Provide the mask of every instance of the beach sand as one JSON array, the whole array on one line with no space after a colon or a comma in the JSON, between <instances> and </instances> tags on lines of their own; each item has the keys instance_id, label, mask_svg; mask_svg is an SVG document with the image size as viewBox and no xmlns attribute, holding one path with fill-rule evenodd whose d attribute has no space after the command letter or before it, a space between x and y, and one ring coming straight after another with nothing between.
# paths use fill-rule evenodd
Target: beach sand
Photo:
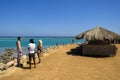
<instances>
[{"instance_id":1,"label":"beach sand","mask_svg":"<svg viewBox=\"0 0 120 80\"><path fill-rule=\"evenodd\" d=\"M41 64L37 64L37 67L30 70L31 69L15 68L17 67L12 68L12 72L8 72L7 74L0 75L0 80L120 80L120 44L117 44L116 47L118 48L117 53L115 57L111 57L99 58L83 56L75 55L68 55L67 53L71 51L71 49L73 49L77 47L78 45L74 44L76 45L67 45L60 47L56 48L53 53L47 56L42 58L42 62Z\"/></svg>"}]
</instances>

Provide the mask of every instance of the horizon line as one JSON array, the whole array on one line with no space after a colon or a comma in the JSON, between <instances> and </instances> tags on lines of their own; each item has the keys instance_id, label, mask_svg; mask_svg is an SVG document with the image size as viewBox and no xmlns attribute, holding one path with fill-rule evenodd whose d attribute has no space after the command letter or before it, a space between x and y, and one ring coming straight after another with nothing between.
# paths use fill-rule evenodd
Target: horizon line
<instances>
[{"instance_id":1,"label":"horizon line","mask_svg":"<svg viewBox=\"0 0 120 80\"><path fill-rule=\"evenodd\" d=\"M76 37L74 36L22 36L20 37L29 38L33 37L36 38L41 38L39 37L44 38L49 37L47 38L51 37L49 38L53 37L56 38L67 37L67 38ZM9 37L14 38L19 37L17 36L0 36L0 38L11 38Z\"/></svg>"}]
</instances>

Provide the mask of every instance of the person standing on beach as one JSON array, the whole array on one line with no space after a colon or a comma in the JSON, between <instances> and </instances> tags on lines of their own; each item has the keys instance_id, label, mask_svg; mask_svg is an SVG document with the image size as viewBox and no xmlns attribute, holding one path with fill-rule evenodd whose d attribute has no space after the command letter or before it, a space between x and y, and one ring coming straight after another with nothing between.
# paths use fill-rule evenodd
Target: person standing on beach
<instances>
[{"instance_id":1,"label":"person standing on beach","mask_svg":"<svg viewBox=\"0 0 120 80\"><path fill-rule=\"evenodd\" d=\"M21 41L21 37L18 37L18 40L16 41L17 53L17 66L20 67L21 66L20 61L21 61L22 53Z\"/></svg>"},{"instance_id":2,"label":"person standing on beach","mask_svg":"<svg viewBox=\"0 0 120 80\"><path fill-rule=\"evenodd\" d=\"M42 46L42 40L39 40L39 42L37 48L37 53L39 61L38 63L41 63L41 58Z\"/></svg>"},{"instance_id":3,"label":"person standing on beach","mask_svg":"<svg viewBox=\"0 0 120 80\"><path fill-rule=\"evenodd\" d=\"M76 39L72 38L72 44L74 44L75 40Z\"/></svg>"},{"instance_id":4,"label":"person standing on beach","mask_svg":"<svg viewBox=\"0 0 120 80\"><path fill-rule=\"evenodd\" d=\"M31 60L33 57L34 64L34 68L36 68L35 53L35 50L36 46L33 39L30 39L30 43L28 45L29 55L28 53L29 57L29 61L30 67L31 70Z\"/></svg>"}]
</instances>

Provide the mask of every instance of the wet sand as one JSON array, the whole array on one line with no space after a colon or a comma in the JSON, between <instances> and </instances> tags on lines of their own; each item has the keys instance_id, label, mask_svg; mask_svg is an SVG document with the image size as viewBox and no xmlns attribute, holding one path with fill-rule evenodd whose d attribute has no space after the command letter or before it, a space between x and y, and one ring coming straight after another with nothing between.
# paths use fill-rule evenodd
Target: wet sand
<instances>
[{"instance_id":1,"label":"wet sand","mask_svg":"<svg viewBox=\"0 0 120 80\"><path fill-rule=\"evenodd\" d=\"M73 49L77 47L79 45L68 45L60 47L59 47L53 51L50 55L47 56L42 58L42 62L41 64L37 64L36 68L28 69L19 68L15 67L11 68L12 70L6 74L0 75L0 80L120 80L120 44L117 44L116 47L118 48L117 53L115 57L111 57L99 58L91 57L76 55L68 55L67 53L71 51L71 49Z\"/></svg>"}]
</instances>

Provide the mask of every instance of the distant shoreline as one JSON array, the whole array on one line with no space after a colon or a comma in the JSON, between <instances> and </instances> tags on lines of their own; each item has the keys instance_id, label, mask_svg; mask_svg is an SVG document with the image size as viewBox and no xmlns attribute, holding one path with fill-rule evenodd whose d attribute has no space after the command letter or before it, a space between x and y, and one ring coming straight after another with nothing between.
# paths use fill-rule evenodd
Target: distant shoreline
<instances>
[{"instance_id":1,"label":"distant shoreline","mask_svg":"<svg viewBox=\"0 0 120 80\"><path fill-rule=\"evenodd\" d=\"M21 36L24 38L33 38L31 37L38 38L72 38L76 36ZM0 38L15 38L19 36L17 36L0 36Z\"/></svg>"}]
</instances>

